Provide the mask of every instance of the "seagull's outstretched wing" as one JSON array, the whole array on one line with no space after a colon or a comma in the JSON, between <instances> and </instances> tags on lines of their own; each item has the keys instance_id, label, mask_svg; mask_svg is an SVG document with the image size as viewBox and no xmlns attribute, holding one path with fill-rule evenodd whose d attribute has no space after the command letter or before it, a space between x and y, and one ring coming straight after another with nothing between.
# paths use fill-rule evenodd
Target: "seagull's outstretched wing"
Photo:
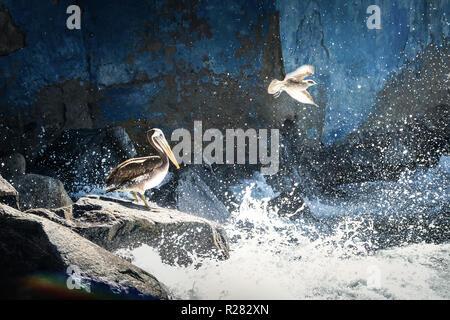
<instances>
[{"instance_id":1,"label":"seagull's outstretched wing","mask_svg":"<svg viewBox=\"0 0 450 320\"><path fill-rule=\"evenodd\" d=\"M316 105L311 95L305 90L301 90L297 88L293 87L287 87L285 90L291 97L300 102L305 104L309 104Z\"/></svg>"},{"instance_id":2,"label":"seagull's outstretched wing","mask_svg":"<svg viewBox=\"0 0 450 320\"><path fill-rule=\"evenodd\" d=\"M285 80L288 79L293 79L297 81L300 81L309 76L312 76L314 73L314 67L311 65L303 65L294 71L286 75Z\"/></svg>"},{"instance_id":3,"label":"seagull's outstretched wing","mask_svg":"<svg viewBox=\"0 0 450 320\"><path fill-rule=\"evenodd\" d=\"M305 90L303 91L302 92L303 96L304 94L303 101L300 101L300 102L308 104L316 105L312 97L309 93L309 92Z\"/></svg>"}]
</instances>

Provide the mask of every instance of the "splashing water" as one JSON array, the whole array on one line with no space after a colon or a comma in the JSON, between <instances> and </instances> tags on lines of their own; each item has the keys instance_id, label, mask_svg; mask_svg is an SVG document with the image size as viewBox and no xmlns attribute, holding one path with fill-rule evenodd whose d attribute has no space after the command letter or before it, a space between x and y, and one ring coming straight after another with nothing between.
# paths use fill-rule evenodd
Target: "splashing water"
<instances>
[{"instance_id":1,"label":"splashing water","mask_svg":"<svg viewBox=\"0 0 450 320\"><path fill-rule=\"evenodd\" d=\"M223 261L193 257L194 263L188 267L170 266L162 262L156 249L144 245L132 250L123 249L116 252L122 256L129 256L134 264L149 272L168 287L173 297L179 299L450 299L450 253L449 214L450 157L443 156L437 167L403 174L398 182L373 182L342 186L342 190L351 196L344 200L304 199L316 219L293 222L268 209L268 201L277 195L261 176L257 175L229 189L241 203L224 226L230 241L230 259ZM421 225L411 223L410 217L419 217L425 214L425 218L418 218L420 223L427 219L429 225L444 239L439 241L428 241ZM82 196L85 192L103 194L103 189L82 190L77 196ZM406 224L402 234L397 227L402 223ZM386 225L394 228L394 232L385 230ZM130 195L119 193L112 196L125 197ZM443 221L446 227L441 230Z\"/></svg>"},{"instance_id":2,"label":"splashing water","mask_svg":"<svg viewBox=\"0 0 450 320\"><path fill-rule=\"evenodd\" d=\"M438 167L425 171L403 176L398 183L384 182L347 186L347 190L353 190L356 199L339 203L331 203L317 199L307 201L314 214L323 218L322 225L331 216L342 217L328 228L319 228L317 224L302 221L295 223L267 209L267 202L273 194L265 185L262 189L259 177L253 183L246 181L234 190L241 192L241 205L224 227L230 240L230 258L225 261L203 259L199 267L175 267L162 263L156 250L145 245L132 251L133 263L154 275L168 286L175 298L186 299L450 299L450 237L446 234L447 240L440 243L405 243L401 245L375 248L370 236L377 233L370 221L359 213L375 216L396 215L398 210L405 210L409 214L428 203L430 212L449 204L448 182L449 176L449 157L443 157ZM267 190L268 197L261 196L261 190ZM423 197L410 197L420 191Z\"/></svg>"}]
</instances>

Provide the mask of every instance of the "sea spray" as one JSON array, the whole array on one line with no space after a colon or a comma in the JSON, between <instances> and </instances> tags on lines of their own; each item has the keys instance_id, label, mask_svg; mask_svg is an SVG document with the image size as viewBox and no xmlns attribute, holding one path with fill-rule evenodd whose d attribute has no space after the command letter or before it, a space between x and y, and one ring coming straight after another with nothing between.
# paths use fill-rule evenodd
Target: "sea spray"
<instances>
[{"instance_id":1,"label":"sea spray","mask_svg":"<svg viewBox=\"0 0 450 320\"><path fill-rule=\"evenodd\" d=\"M333 200L320 198L304 199L319 222L301 221L293 222L286 218L279 217L276 211L267 210L267 201L277 195L258 175L230 188L241 202L224 227L230 240L230 259L223 261L193 257L194 263L187 267L172 266L162 263L157 250L145 245L133 250L121 250L120 254L128 253L133 263L152 274L169 287L174 298L185 299L450 299L450 239L446 214L449 202L449 157L442 157L437 167L403 174L398 182L375 182L341 187L350 196L343 200ZM428 223L429 230L421 230L421 225L412 224L415 220L408 220L423 215L419 222ZM434 229L443 239L428 239L427 234ZM406 230L398 229L403 222Z\"/></svg>"}]
</instances>

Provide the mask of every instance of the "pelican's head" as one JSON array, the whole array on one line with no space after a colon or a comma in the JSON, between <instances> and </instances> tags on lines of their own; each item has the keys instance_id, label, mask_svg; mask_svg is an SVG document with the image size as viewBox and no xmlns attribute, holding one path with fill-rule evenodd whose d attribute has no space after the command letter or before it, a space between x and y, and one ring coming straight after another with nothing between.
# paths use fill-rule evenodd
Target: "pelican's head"
<instances>
[{"instance_id":1,"label":"pelican's head","mask_svg":"<svg viewBox=\"0 0 450 320\"><path fill-rule=\"evenodd\" d=\"M163 133L160 129L156 128L152 128L154 129L150 129L147 133L147 138L150 144L161 153L165 154L170 160L177 168L178 169L180 168L178 163L165 137Z\"/></svg>"},{"instance_id":2,"label":"pelican's head","mask_svg":"<svg viewBox=\"0 0 450 320\"><path fill-rule=\"evenodd\" d=\"M308 87L313 86L318 84L315 82L316 81L311 80L306 80L306 82L308 85Z\"/></svg>"}]
</instances>

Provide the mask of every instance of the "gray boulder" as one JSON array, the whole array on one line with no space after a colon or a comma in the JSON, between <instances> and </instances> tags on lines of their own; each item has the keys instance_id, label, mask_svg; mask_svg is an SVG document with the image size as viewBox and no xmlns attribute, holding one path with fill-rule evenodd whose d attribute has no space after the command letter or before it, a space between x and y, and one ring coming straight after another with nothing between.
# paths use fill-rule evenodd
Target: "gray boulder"
<instances>
[{"instance_id":1,"label":"gray boulder","mask_svg":"<svg viewBox=\"0 0 450 320\"><path fill-rule=\"evenodd\" d=\"M0 203L2 203L17 209L19 208L19 198L18 193L11 184L7 181L0 175Z\"/></svg>"},{"instance_id":2,"label":"gray boulder","mask_svg":"<svg viewBox=\"0 0 450 320\"><path fill-rule=\"evenodd\" d=\"M19 198L20 208L23 210L34 208L55 208L67 206L72 204L72 200L68 195L61 181L50 177L34 174L26 174L22 175L15 175L10 179L11 183L19 193L20 197Z\"/></svg>"},{"instance_id":3,"label":"gray boulder","mask_svg":"<svg viewBox=\"0 0 450 320\"><path fill-rule=\"evenodd\" d=\"M17 299L56 298L98 298L167 299L168 294L164 286L153 276L89 241L72 231L47 219L18 211L0 203L0 271L0 298Z\"/></svg>"},{"instance_id":4,"label":"gray boulder","mask_svg":"<svg viewBox=\"0 0 450 320\"><path fill-rule=\"evenodd\" d=\"M216 224L205 219L174 210L162 208L155 206L150 209L144 206L133 203L129 201L97 196L87 196L80 199L70 207L53 210L38 209L34 210L28 210L27 213L43 216L70 228L84 237L110 251L138 246L144 243L158 249L162 260L166 263L176 265L187 265L193 262L192 256L205 257L214 257L220 259L225 259L229 257L229 251L227 239L224 230Z\"/></svg>"},{"instance_id":5,"label":"gray boulder","mask_svg":"<svg viewBox=\"0 0 450 320\"><path fill-rule=\"evenodd\" d=\"M184 212L190 212L198 216L215 221L223 223L230 215L230 213L222 201L220 201L212 189L196 171L192 170L187 170L181 174L178 183L176 190L177 198L177 209ZM221 183L216 180L217 185Z\"/></svg>"},{"instance_id":6,"label":"gray boulder","mask_svg":"<svg viewBox=\"0 0 450 320\"><path fill-rule=\"evenodd\" d=\"M213 171L212 169L201 166L193 165L175 172L172 178L165 184L158 189L151 190L151 199L159 205L172 208L214 221L220 223L224 223L230 215L230 211L231 207L236 201L228 190L228 186L233 179L230 174L225 178L221 178L219 173Z\"/></svg>"}]
</instances>

